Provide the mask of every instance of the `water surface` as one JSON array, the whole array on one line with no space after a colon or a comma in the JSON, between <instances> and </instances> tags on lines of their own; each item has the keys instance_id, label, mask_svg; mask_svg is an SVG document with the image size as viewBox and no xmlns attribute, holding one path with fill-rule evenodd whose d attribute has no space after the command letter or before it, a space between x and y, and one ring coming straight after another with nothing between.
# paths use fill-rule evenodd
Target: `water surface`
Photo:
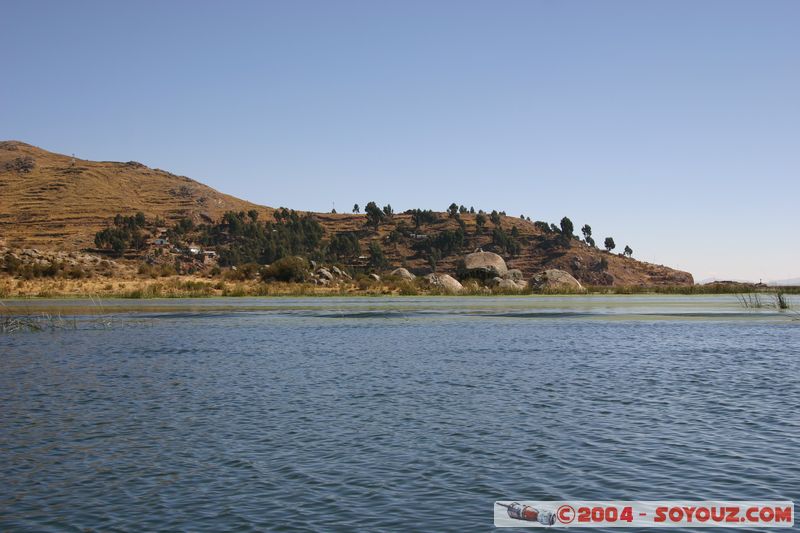
<instances>
[{"instance_id":1,"label":"water surface","mask_svg":"<svg viewBox=\"0 0 800 533\"><path fill-rule=\"evenodd\" d=\"M731 296L613 296L603 297L425 298L311 298L112 301L4 301L17 312L75 315L75 329L0 336L0 530L105 531L413 530L482 531L492 529L494 499L799 499L800 401L800 325L793 314L770 309L744 311Z\"/></svg>"}]
</instances>

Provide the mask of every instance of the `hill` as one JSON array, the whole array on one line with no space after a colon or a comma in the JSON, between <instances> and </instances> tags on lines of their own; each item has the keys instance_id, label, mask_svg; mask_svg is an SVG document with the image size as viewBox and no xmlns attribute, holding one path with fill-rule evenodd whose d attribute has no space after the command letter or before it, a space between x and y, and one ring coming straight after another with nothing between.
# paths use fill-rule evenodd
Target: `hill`
<instances>
[{"instance_id":1,"label":"hill","mask_svg":"<svg viewBox=\"0 0 800 533\"><path fill-rule=\"evenodd\" d=\"M133 162L92 162L54 153L17 141L0 142L0 243L12 248L40 248L73 251L92 249L96 232L109 226L117 214L130 215L141 211L149 219L163 218L168 226L182 219L214 227L210 234L186 236L191 239L214 237L224 250L225 246L242 248L257 241L237 242L229 235L229 227L220 222L226 212L257 212L259 222L273 219L276 210L224 194L191 179ZM504 257L509 267L521 270L526 279L541 270L555 268L569 272L585 285L692 285L692 274L597 249L576 238L568 238L552 225L495 213L491 216L463 211L459 213L423 212L390 213L372 225L364 214L309 213L323 234L310 250L317 258L331 259L335 235L344 236L358 243L348 253L335 255L337 262L358 269L370 269L371 247L379 246L384 269L403 265L416 274L429 273L434 266L438 272L455 273L464 255L477 249L496 252ZM139 250L143 258L148 250Z\"/></svg>"},{"instance_id":2,"label":"hill","mask_svg":"<svg viewBox=\"0 0 800 533\"><path fill-rule=\"evenodd\" d=\"M118 213L133 213L140 211L149 217L172 221L187 217L196 220L217 221L225 212L256 209L268 217L272 210L219 192L192 179L149 167L137 162L94 162L54 153L17 141L0 142L0 236L12 247L38 247L71 250L91 246L95 232L104 227Z\"/></svg>"}]
</instances>

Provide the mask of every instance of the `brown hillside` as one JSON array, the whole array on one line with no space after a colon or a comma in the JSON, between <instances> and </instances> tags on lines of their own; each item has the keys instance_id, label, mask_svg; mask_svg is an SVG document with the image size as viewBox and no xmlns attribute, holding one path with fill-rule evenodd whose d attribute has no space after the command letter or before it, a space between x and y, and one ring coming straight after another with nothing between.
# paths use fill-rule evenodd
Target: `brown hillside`
<instances>
[{"instance_id":1,"label":"brown hillside","mask_svg":"<svg viewBox=\"0 0 800 533\"><path fill-rule=\"evenodd\" d=\"M0 236L8 246L77 249L90 246L95 232L104 227L117 213L130 214L140 211L153 218L157 216L167 220L189 217L195 220L217 220L225 211L257 209L263 215L270 215L273 210L219 192L194 180L134 162L94 162L54 153L17 141L0 142ZM25 158L32 160L34 167L26 172Z\"/></svg>"},{"instance_id":2,"label":"brown hillside","mask_svg":"<svg viewBox=\"0 0 800 533\"><path fill-rule=\"evenodd\" d=\"M108 225L116 214L131 215L140 210L149 218L159 217L172 221L188 216L195 221L217 222L226 211L258 210L264 220L271 217L274 210L226 195L188 178L132 162L91 162L49 152L21 142L0 142L0 243L13 248L34 247L77 251L92 246L95 232ZM502 254L510 268L521 269L526 279L541 270L555 268L569 272L584 284L599 285L686 285L694 283L691 274L602 251L575 239L565 246L556 234L541 231L532 222L503 215L500 226L508 234L516 226L521 250L516 256L511 256L493 244L494 224L488 219L482 231L477 231L476 215L462 214L466 237L463 249L439 259L436 271L455 274L458 262L466 254L478 248ZM430 272L427 253L414 248L420 237L410 237L408 228L415 228L410 214L397 214L387 219L376 229L367 228L365 215L317 213L316 218L324 228L326 238L341 232L353 232L358 236L363 254L367 254L370 241L378 240L391 267L405 266L417 274ZM446 230L457 230L459 222L443 213L438 213L439 221L413 230L414 234L432 237Z\"/></svg>"},{"instance_id":3,"label":"brown hillside","mask_svg":"<svg viewBox=\"0 0 800 533\"><path fill-rule=\"evenodd\" d=\"M443 257L437 264L437 272L456 273L458 261L466 254L480 248L503 255L509 268L521 269L526 279L543 269L555 268L569 272L584 284L625 286L692 285L695 281L690 273L659 265L644 262L593 248L575 238L567 248L557 244L558 239L555 235L542 233L529 221L507 216L501 217L501 226L508 234L516 226L523 249L517 256L510 256L492 244L492 231L494 226L489 220L481 232L477 232L476 215L463 214L459 217L465 221L466 243L462 254ZM316 214L326 231L349 231L359 233L361 247L365 254L371 240L380 240L387 259L394 266L405 265L413 272L420 274L430 272L427 256L414 251L412 240L402 238L393 243L388 235L402 223L414 227L411 214L396 214L376 230L365 229L365 216L345 214ZM447 230L456 230L460 225L445 213L439 213L440 222L433 224L425 225L417 231L427 236ZM606 269L599 266L603 258L607 263Z\"/></svg>"}]
</instances>

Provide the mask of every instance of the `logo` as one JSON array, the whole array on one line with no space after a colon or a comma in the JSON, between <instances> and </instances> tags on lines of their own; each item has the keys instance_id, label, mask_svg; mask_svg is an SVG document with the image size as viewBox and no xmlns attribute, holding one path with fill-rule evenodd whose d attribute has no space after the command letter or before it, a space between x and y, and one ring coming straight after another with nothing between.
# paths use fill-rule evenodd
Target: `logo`
<instances>
[{"instance_id":1,"label":"logo","mask_svg":"<svg viewBox=\"0 0 800 533\"><path fill-rule=\"evenodd\" d=\"M711 527L790 528L794 526L794 505L792 501L496 501L494 508L494 522L496 527L677 527Z\"/></svg>"}]
</instances>

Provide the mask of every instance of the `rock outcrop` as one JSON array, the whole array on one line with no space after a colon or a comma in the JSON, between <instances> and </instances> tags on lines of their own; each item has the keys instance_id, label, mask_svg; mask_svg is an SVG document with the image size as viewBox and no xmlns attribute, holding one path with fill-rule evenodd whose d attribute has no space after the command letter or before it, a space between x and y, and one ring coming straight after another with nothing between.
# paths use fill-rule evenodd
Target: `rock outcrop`
<instances>
[{"instance_id":1,"label":"rock outcrop","mask_svg":"<svg viewBox=\"0 0 800 533\"><path fill-rule=\"evenodd\" d=\"M504 277L507 279L515 281L519 281L523 280L524 276L522 271L518 269L509 269Z\"/></svg>"},{"instance_id":2,"label":"rock outcrop","mask_svg":"<svg viewBox=\"0 0 800 533\"><path fill-rule=\"evenodd\" d=\"M436 274L432 273L425 276L424 279L433 287L437 287L449 293L461 293L464 289L461 283L449 275L445 274Z\"/></svg>"},{"instance_id":3,"label":"rock outcrop","mask_svg":"<svg viewBox=\"0 0 800 533\"><path fill-rule=\"evenodd\" d=\"M479 251L467 255L464 259L464 268L466 277L475 277L483 279L487 279L495 277L504 277L508 274L508 269L506 264L502 257L497 254L490 252Z\"/></svg>"},{"instance_id":4,"label":"rock outcrop","mask_svg":"<svg viewBox=\"0 0 800 533\"><path fill-rule=\"evenodd\" d=\"M399 267L401 268L397 268L391 272L391 275L399 278L404 280L411 281L417 277L405 268Z\"/></svg>"},{"instance_id":5,"label":"rock outcrop","mask_svg":"<svg viewBox=\"0 0 800 533\"><path fill-rule=\"evenodd\" d=\"M319 268L316 272L317 276L323 279L325 279L331 282L334 278L333 274L327 269L325 268Z\"/></svg>"},{"instance_id":6,"label":"rock outcrop","mask_svg":"<svg viewBox=\"0 0 800 533\"><path fill-rule=\"evenodd\" d=\"M579 281L570 274L562 270L554 269L548 269L533 276L529 284L536 290L545 292L552 291L579 292L585 292L585 288L581 285Z\"/></svg>"},{"instance_id":7,"label":"rock outcrop","mask_svg":"<svg viewBox=\"0 0 800 533\"><path fill-rule=\"evenodd\" d=\"M336 266L332 266L331 269L332 273L341 278L348 279L348 280L353 278L345 271L344 271Z\"/></svg>"}]
</instances>

